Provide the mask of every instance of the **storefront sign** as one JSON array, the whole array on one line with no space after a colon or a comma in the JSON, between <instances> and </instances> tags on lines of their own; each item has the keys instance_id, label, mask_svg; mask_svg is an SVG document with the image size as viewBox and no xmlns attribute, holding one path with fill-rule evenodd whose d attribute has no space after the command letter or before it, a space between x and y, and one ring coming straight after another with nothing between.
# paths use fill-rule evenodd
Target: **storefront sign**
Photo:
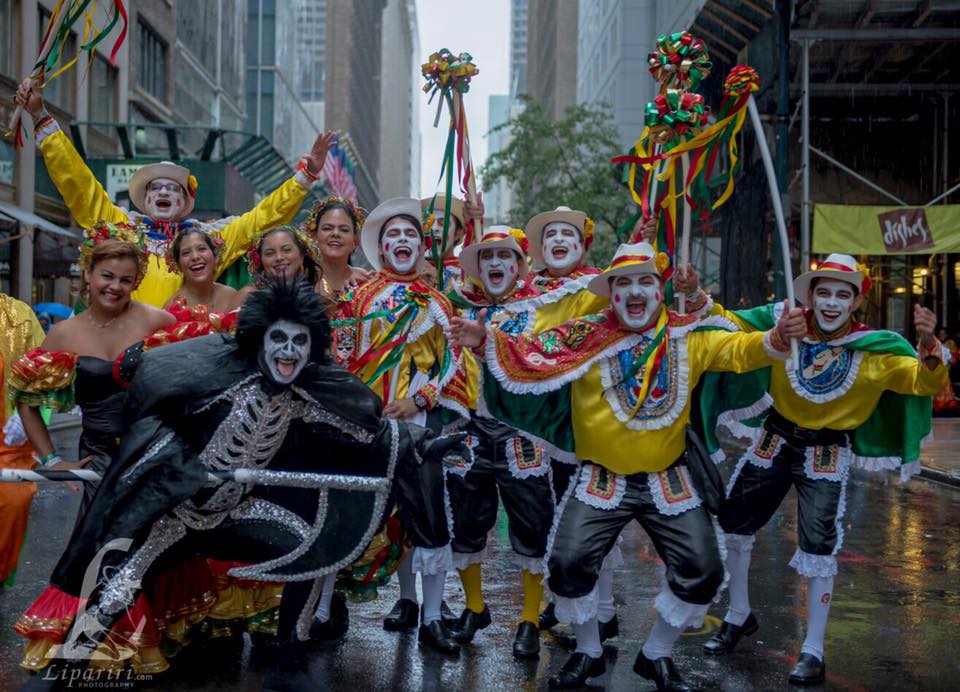
<instances>
[{"instance_id":1,"label":"storefront sign","mask_svg":"<svg viewBox=\"0 0 960 692\"><path fill-rule=\"evenodd\" d=\"M821 254L837 252L855 255L916 254L928 254L960 251L960 205L938 205L930 207L887 207L817 204L815 208L812 251Z\"/></svg>"}]
</instances>

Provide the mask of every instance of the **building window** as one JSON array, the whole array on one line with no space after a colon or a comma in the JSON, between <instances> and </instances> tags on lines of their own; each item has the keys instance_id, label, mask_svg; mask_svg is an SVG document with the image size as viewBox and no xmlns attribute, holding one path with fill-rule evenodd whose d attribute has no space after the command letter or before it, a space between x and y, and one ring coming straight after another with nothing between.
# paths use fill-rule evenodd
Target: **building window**
<instances>
[{"instance_id":1,"label":"building window","mask_svg":"<svg viewBox=\"0 0 960 692\"><path fill-rule=\"evenodd\" d=\"M162 102L166 102L167 62L167 44L151 28L141 21L139 25L138 84L142 89Z\"/></svg>"},{"instance_id":2,"label":"building window","mask_svg":"<svg viewBox=\"0 0 960 692\"><path fill-rule=\"evenodd\" d=\"M117 122L117 70L103 57L96 55L90 68L89 78L89 120L97 122Z\"/></svg>"},{"instance_id":3,"label":"building window","mask_svg":"<svg viewBox=\"0 0 960 692\"><path fill-rule=\"evenodd\" d=\"M74 113L74 100L75 70L70 70L46 83L43 89L44 101L70 114ZM72 59L77 53L76 35L72 31L62 49L61 58L58 68ZM50 12L43 8L39 8L39 29L38 44L42 39L51 16Z\"/></svg>"},{"instance_id":4,"label":"building window","mask_svg":"<svg viewBox=\"0 0 960 692\"><path fill-rule=\"evenodd\" d=\"M12 0L0 0L0 74L9 75L13 75L15 45L13 27L13 15Z\"/></svg>"}]
</instances>

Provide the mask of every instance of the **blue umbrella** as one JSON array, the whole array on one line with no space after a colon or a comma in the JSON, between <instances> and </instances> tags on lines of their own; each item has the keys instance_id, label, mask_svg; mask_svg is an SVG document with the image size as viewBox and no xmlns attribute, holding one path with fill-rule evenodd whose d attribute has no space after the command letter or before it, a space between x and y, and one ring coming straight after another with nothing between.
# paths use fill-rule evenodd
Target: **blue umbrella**
<instances>
[{"instance_id":1,"label":"blue umbrella","mask_svg":"<svg viewBox=\"0 0 960 692\"><path fill-rule=\"evenodd\" d=\"M33 306L33 310L37 313L43 312L47 312L50 316L62 319L68 318L73 314L73 310L66 305L58 303L44 303Z\"/></svg>"}]
</instances>

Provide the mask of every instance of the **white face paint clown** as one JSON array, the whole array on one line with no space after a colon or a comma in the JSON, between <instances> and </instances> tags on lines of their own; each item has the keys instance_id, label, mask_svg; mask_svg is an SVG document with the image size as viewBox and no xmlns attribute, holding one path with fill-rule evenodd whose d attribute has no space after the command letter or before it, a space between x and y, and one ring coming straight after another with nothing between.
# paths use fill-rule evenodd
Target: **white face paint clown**
<instances>
[{"instance_id":1,"label":"white face paint clown","mask_svg":"<svg viewBox=\"0 0 960 692\"><path fill-rule=\"evenodd\" d=\"M285 320L278 320L269 326L264 334L260 360L261 368L270 379L279 385L288 385L294 381L309 361L311 350L311 337L309 329L303 325Z\"/></svg>"},{"instance_id":2,"label":"white face paint clown","mask_svg":"<svg viewBox=\"0 0 960 692\"><path fill-rule=\"evenodd\" d=\"M405 275L413 271L420 257L422 245L422 236L420 231L412 221L401 216L397 216L387 220L380 238L380 253L385 267L396 274Z\"/></svg>"},{"instance_id":3,"label":"white face paint clown","mask_svg":"<svg viewBox=\"0 0 960 692\"><path fill-rule=\"evenodd\" d=\"M611 279L610 296L611 304L621 324L632 330L642 331L654 325L663 304L661 283L657 275L650 273L636 273L617 276Z\"/></svg>"},{"instance_id":4,"label":"white face paint clown","mask_svg":"<svg viewBox=\"0 0 960 692\"><path fill-rule=\"evenodd\" d=\"M547 225L544 229L542 237L542 253L543 261L552 274L561 275L567 273L579 265L583 257L584 247L580 231L571 224L563 222L555 222Z\"/></svg>"},{"instance_id":5,"label":"white face paint clown","mask_svg":"<svg viewBox=\"0 0 960 692\"><path fill-rule=\"evenodd\" d=\"M825 333L829 334L843 328L847 323L861 302L854 286L847 282L835 279L822 278L817 281L811 291L810 303L813 309L815 318L820 329Z\"/></svg>"},{"instance_id":6,"label":"white face paint clown","mask_svg":"<svg viewBox=\"0 0 960 692\"><path fill-rule=\"evenodd\" d=\"M478 262L481 280L488 294L495 299L504 295L514 287L517 280L519 268L519 259L516 253L512 249L500 247L502 248L488 248L480 250L478 257Z\"/></svg>"},{"instance_id":7,"label":"white face paint clown","mask_svg":"<svg viewBox=\"0 0 960 692\"><path fill-rule=\"evenodd\" d=\"M186 193L180 183L170 178L156 178L147 183L144 201L145 211L148 216L161 221L169 221L181 218L186 204Z\"/></svg>"}]
</instances>

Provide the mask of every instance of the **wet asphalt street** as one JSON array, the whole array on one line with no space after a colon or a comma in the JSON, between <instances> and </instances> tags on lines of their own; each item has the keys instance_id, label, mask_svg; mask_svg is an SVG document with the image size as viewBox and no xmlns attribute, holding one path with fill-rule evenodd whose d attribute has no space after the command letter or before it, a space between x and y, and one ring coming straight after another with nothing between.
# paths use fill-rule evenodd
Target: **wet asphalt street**
<instances>
[{"instance_id":1,"label":"wet asphalt street","mask_svg":"<svg viewBox=\"0 0 960 692\"><path fill-rule=\"evenodd\" d=\"M820 690L950 690L960 686L960 490L916 478L904 488L891 476L855 472L849 484L845 536L826 641L827 683ZM520 575L512 561L502 515L484 565L485 594L493 617L493 626L480 632L458 661L419 649L414 632L399 635L382 631L380 621L397 596L395 583L382 590L379 600L351 605L351 627L344 641L313 650L302 678L270 681L282 689L405 690L545 690L547 677L564 663L568 652L562 639L545 634L539 662L514 661L511 646L520 607ZM786 566L795 548L795 496L791 492L777 516L759 535L753 557L751 601L761 626L755 638L745 639L732 656L720 659L702 657L700 648L725 613L725 600L713 608L703 631L684 634L674 656L689 682L707 690L787 690L786 677L803 641L805 596L802 581ZM0 690L16 689L31 677L17 665L23 642L10 628L17 617L42 590L72 526L78 497L61 486L44 486L34 501L27 545L15 586L0 595ZM655 689L632 672L633 660L653 619L652 600L659 590L661 565L644 533L634 524L625 533L625 567L617 572L615 590L622 635L606 644L608 690ZM249 643L241 653L205 656L197 666L174 666L145 689L259 690L268 676L261 664L252 659ZM448 575L447 600L457 614L464 606L458 578Z\"/></svg>"}]
</instances>

